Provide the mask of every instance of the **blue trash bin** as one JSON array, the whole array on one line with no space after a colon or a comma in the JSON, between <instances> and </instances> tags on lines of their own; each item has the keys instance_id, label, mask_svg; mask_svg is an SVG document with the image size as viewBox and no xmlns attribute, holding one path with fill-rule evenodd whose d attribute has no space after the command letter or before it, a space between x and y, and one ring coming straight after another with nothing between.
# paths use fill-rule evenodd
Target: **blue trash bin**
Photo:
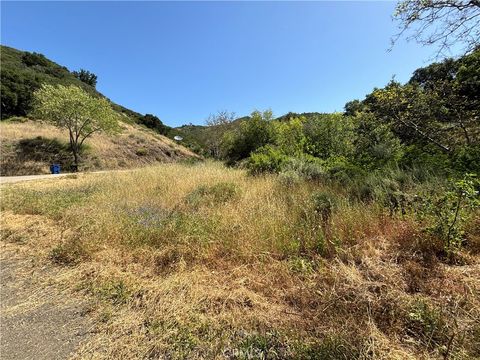
<instances>
[{"instance_id":1,"label":"blue trash bin","mask_svg":"<svg viewBox=\"0 0 480 360\"><path fill-rule=\"evenodd\" d=\"M53 164L50 166L50 170L52 174L60 174L60 164Z\"/></svg>"}]
</instances>

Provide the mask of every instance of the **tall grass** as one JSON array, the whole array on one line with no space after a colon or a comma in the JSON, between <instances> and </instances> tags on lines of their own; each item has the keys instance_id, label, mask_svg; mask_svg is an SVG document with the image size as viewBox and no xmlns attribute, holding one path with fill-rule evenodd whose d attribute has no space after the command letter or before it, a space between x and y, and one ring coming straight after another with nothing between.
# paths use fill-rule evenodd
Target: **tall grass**
<instances>
[{"instance_id":1,"label":"tall grass","mask_svg":"<svg viewBox=\"0 0 480 360\"><path fill-rule=\"evenodd\" d=\"M340 186L334 183L298 179L293 183L274 175L252 177L242 170L226 168L216 162L192 165L173 164L120 173L81 175L77 177L2 187L2 229L4 242L11 243L20 237L28 239L14 244L70 270L60 281L98 300L97 335L81 349L80 358L102 353L107 358L275 358L329 359L475 357L480 355L477 339L480 315L478 252L467 246L461 252L464 262L461 269L436 257L435 240L422 232L422 226L409 211L391 211L387 202L389 191L416 192L419 186L397 173L386 179ZM478 226L469 226L466 231L472 245L479 236ZM361 186L372 186L373 196L357 196ZM44 234L37 239L32 235L32 228ZM428 341L431 330L443 327Z\"/></svg>"}]
</instances>

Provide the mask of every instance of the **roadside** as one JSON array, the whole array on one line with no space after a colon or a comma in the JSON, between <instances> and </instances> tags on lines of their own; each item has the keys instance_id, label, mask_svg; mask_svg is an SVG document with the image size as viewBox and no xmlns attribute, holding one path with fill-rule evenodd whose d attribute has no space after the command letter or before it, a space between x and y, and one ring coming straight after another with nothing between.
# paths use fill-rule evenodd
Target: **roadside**
<instances>
[{"instance_id":1,"label":"roadside","mask_svg":"<svg viewBox=\"0 0 480 360\"><path fill-rule=\"evenodd\" d=\"M0 176L0 184L13 183L36 180L49 179L70 176L75 176L87 174L99 174L109 172L126 172L135 170L138 168L131 168L133 169L111 170L104 170L88 172L69 173L51 174L30 175L14 176Z\"/></svg>"},{"instance_id":2,"label":"roadside","mask_svg":"<svg viewBox=\"0 0 480 360\"><path fill-rule=\"evenodd\" d=\"M50 174L36 175L14 176L1 176L0 179L0 184L7 183L14 183L18 182L35 180L44 179L49 179L57 177L62 177L70 175L73 175L70 173L64 173L60 174Z\"/></svg>"},{"instance_id":3,"label":"roadside","mask_svg":"<svg viewBox=\"0 0 480 360\"><path fill-rule=\"evenodd\" d=\"M0 356L3 360L38 359L68 359L84 340L88 339L92 326L88 316L89 310L88 304L82 299L64 295L60 289L51 284L45 283L49 273L57 271L52 267L39 266L30 259L20 254L6 244L1 245L0 260Z\"/></svg>"}]
</instances>

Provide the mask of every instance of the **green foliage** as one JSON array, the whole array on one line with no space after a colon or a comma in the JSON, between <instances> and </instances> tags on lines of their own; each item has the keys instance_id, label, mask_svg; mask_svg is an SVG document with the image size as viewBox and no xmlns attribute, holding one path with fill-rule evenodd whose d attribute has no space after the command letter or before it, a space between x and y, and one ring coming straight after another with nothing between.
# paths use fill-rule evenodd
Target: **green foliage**
<instances>
[{"instance_id":1,"label":"green foliage","mask_svg":"<svg viewBox=\"0 0 480 360\"><path fill-rule=\"evenodd\" d=\"M448 340L447 331L448 331L445 320L441 312L433 306L427 303L425 300L419 299L412 304L408 317L407 331L409 335L426 346L431 348L445 344Z\"/></svg>"},{"instance_id":2,"label":"green foliage","mask_svg":"<svg viewBox=\"0 0 480 360\"><path fill-rule=\"evenodd\" d=\"M400 160L403 154L403 147L399 140L391 131L389 125L385 124L379 124L373 116L368 114L359 114L356 119L357 123L356 130L356 137L354 141L355 149L355 158L357 163L368 169L376 169L394 165Z\"/></svg>"},{"instance_id":3,"label":"green foliage","mask_svg":"<svg viewBox=\"0 0 480 360\"><path fill-rule=\"evenodd\" d=\"M82 243L79 239L72 239L65 242L59 244L51 250L50 255L50 259L54 262L58 264L65 265L74 265L87 258L89 254Z\"/></svg>"},{"instance_id":4,"label":"green foliage","mask_svg":"<svg viewBox=\"0 0 480 360\"><path fill-rule=\"evenodd\" d=\"M432 168L461 171L476 171L477 163L469 160L470 149L478 148L480 131L478 120L480 113L480 101L478 95L480 91L480 49L477 48L469 54L457 59L448 59L416 70L408 83L403 85L393 80L382 89L375 89L362 102L355 101L346 104L345 113L351 116L362 112L370 114L377 124L386 124L402 143L410 148L411 153L420 154L425 165L432 165ZM412 151L412 146L418 149Z\"/></svg>"},{"instance_id":5,"label":"green foliage","mask_svg":"<svg viewBox=\"0 0 480 360\"><path fill-rule=\"evenodd\" d=\"M290 157L285 163L282 168L282 172L290 172L294 173L299 177L306 180L312 181L316 181L325 180L327 176L327 172L325 162L311 156L305 155L301 157Z\"/></svg>"},{"instance_id":6,"label":"green foliage","mask_svg":"<svg viewBox=\"0 0 480 360\"><path fill-rule=\"evenodd\" d=\"M41 54L20 51L6 46L2 46L0 51L2 68L1 71L1 119L3 120L12 116L26 116L31 112L32 108L33 93L43 84L58 85L62 85L66 86L73 85L81 88L93 96L98 97L103 97L100 93L96 91L92 81L82 76L83 81L78 78L65 67L61 66L50 60ZM123 120L128 122L142 115L116 104L112 103L112 107L119 113L125 114ZM85 72L88 77L93 78L91 73Z\"/></svg>"},{"instance_id":7,"label":"green foliage","mask_svg":"<svg viewBox=\"0 0 480 360\"><path fill-rule=\"evenodd\" d=\"M271 333L268 332L264 334L247 334L239 344L238 348L234 350L231 354L226 353L230 358L246 360L249 359L283 359L287 354L287 349L277 334L273 332Z\"/></svg>"},{"instance_id":8,"label":"green foliage","mask_svg":"<svg viewBox=\"0 0 480 360\"><path fill-rule=\"evenodd\" d=\"M39 66L46 67L49 65L49 61L46 59L44 55L34 52L33 53L25 52L22 56L22 60L25 65L30 67L33 66Z\"/></svg>"},{"instance_id":9,"label":"green foliage","mask_svg":"<svg viewBox=\"0 0 480 360\"><path fill-rule=\"evenodd\" d=\"M87 70L82 69L78 71L73 71L72 74L78 79L84 83L94 88L96 87L97 81L97 76L89 71Z\"/></svg>"},{"instance_id":10,"label":"green foliage","mask_svg":"<svg viewBox=\"0 0 480 360\"><path fill-rule=\"evenodd\" d=\"M13 191L7 191L2 194L2 210L6 207L10 208L19 213L25 214L44 215L56 219L60 219L69 208L83 204L94 192L98 190L98 187L88 186L71 188L68 192L63 189L35 190L26 189L20 193L16 193Z\"/></svg>"},{"instance_id":11,"label":"green foliage","mask_svg":"<svg viewBox=\"0 0 480 360\"><path fill-rule=\"evenodd\" d=\"M33 92L45 83L52 84L72 84L88 87L78 80L65 68L49 60L40 54L19 51L5 46L1 46L1 61L2 65L1 78L1 115L3 119L13 116L25 116L30 112Z\"/></svg>"},{"instance_id":12,"label":"green foliage","mask_svg":"<svg viewBox=\"0 0 480 360\"><path fill-rule=\"evenodd\" d=\"M142 156L146 156L148 154L148 150L146 148L142 147L141 147L137 149L135 153L137 154L135 155Z\"/></svg>"},{"instance_id":13,"label":"green foliage","mask_svg":"<svg viewBox=\"0 0 480 360\"><path fill-rule=\"evenodd\" d=\"M354 138L354 124L351 118L343 116L338 113L333 114L327 114L312 118L305 122L304 131L306 139L305 153L318 158L327 159L333 156L350 158L353 151L352 139Z\"/></svg>"},{"instance_id":14,"label":"green foliage","mask_svg":"<svg viewBox=\"0 0 480 360\"><path fill-rule=\"evenodd\" d=\"M297 358L300 359L312 360L319 359L323 360L356 359L364 359L359 349L355 346L351 336L347 338L346 336L332 336L334 335L325 337L319 344L305 345L297 348Z\"/></svg>"},{"instance_id":15,"label":"green foliage","mask_svg":"<svg viewBox=\"0 0 480 360\"><path fill-rule=\"evenodd\" d=\"M80 88L75 86L51 85L44 85L39 89L34 92L34 109L33 113L36 117L50 122L59 128L63 128L69 130L70 147L74 157L74 164L78 165L78 158L80 150L85 140L96 132L103 131L112 132L118 129L118 114L114 112L107 100L103 98L97 98L90 95Z\"/></svg>"},{"instance_id":16,"label":"green foliage","mask_svg":"<svg viewBox=\"0 0 480 360\"><path fill-rule=\"evenodd\" d=\"M288 121L280 122L275 122L273 132L274 130L275 143L282 153L288 156L299 156L304 153L304 149L306 145L307 139L305 136L303 129L304 118L293 118Z\"/></svg>"},{"instance_id":17,"label":"green foliage","mask_svg":"<svg viewBox=\"0 0 480 360\"><path fill-rule=\"evenodd\" d=\"M480 183L477 177L473 174L467 174L463 179L451 182L448 188L440 194L437 192L424 196L424 202L418 213L421 219L426 220L428 224L425 230L429 233L438 237L444 242L444 249L448 256L452 255L461 247L464 240L464 230L467 223L476 210L480 205L480 197L479 195Z\"/></svg>"},{"instance_id":18,"label":"green foliage","mask_svg":"<svg viewBox=\"0 0 480 360\"><path fill-rule=\"evenodd\" d=\"M128 287L126 283L122 280L113 279L99 285L98 287L94 287L91 289L93 293L102 299L110 302L114 305L118 305L126 303L132 295L132 291Z\"/></svg>"},{"instance_id":19,"label":"green foliage","mask_svg":"<svg viewBox=\"0 0 480 360\"><path fill-rule=\"evenodd\" d=\"M248 158L254 151L265 145L273 143L274 135L273 126L271 122L272 118L272 111L266 111L262 112L256 111L252 113L250 118L241 123L240 127L231 133L227 133L225 139L225 154L226 158L229 163L234 163L240 160Z\"/></svg>"},{"instance_id":20,"label":"green foliage","mask_svg":"<svg viewBox=\"0 0 480 360\"><path fill-rule=\"evenodd\" d=\"M316 215L319 216L323 223L327 223L330 219L333 212L337 204L336 197L330 193L325 192L321 191L318 191L312 194L311 199L313 205L313 209Z\"/></svg>"},{"instance_id":21,"label":"green foliage","mask_svg":"<svg viewBox=\"0 0 480 360\"><path fill-rule=\"evenodd\" d=\"M163 124L163 123L158 117L151 114L145 114L147 115L137 117L137 123L141 124L149 128L154 130L163 135L167 135L169 132L171 128Z\"/></svg>"},{"instance_id":22,"label":"green foliage","mask_svg":"<svg viewBox=\"0 0 480 360\"><path fill-rule=\"evenodd\" d=\"M284 154L277 148L270 145L266 145L258 149L251 154L248 160L247 166L251 174L269 173L278 173L282 168L282 167L287 160L287 156Z\"/></svg>"}]
</instances>

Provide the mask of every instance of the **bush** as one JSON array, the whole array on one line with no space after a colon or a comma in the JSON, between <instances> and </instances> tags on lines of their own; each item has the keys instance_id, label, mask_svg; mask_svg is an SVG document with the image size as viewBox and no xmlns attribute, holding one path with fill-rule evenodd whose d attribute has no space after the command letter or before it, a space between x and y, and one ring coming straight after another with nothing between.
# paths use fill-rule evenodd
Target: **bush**
<instances>
[{"instance_id":1,"label":"bush","mask_svg":"<svg viewBox=\"0 0 480 360\"><path fill-rule=\"evenodd\" d=\"M329 193L321 191L313 193L311 198L313 205L314 212L320 217L323 223L328 222L337 204L336 197Z\"/></svg>"},{"instance_id":2,"label":"bush","mask_svg":"<svg viewBox=\"0 0 480 360\"><path fill-rule=\"evenodd\" d=\"M327 173L328 173L328 178L339 183L345 186L353 183L360 178L364 178L366 176L366 172L361 168L355 165L346 162L342 162L338 162L333 164L329 166Z\"/></svg>"},{"instance_id":3,"label":"bush","mask_svg":"<svg viewBox=\"0 0 480 360\"><path fill-rule=\"evenodd\" d=\"M285 162L284 166L284 170L288 172L294 172L300 177L306 180L318 181L326 179L326 171L322 161L313 157L306 156L301 158L290 158Z\"/></svg>"},{"instance_id":4,"label":"bush","mask_svg":"<svg viewBox=\"0 0 480 360\"><path fill-rule=\"evenodd\" d=\"M296 171L291 170L287 170L279 173L279 180L281 184L287 187L291 187L301 182L302 178L300 176Z\"/></svg>"},{"instance_id":5,"label":"bush","mask_svg":"<svg viewBox=\"0 0 480 360\"><path fill-rule=\"evenodd\" d=\"M148 154L148 150L145 148L141 147L136 150L136 155L139 156L146 156Z\"/></svg>"},{"instance_id":6,"label":"bush","mask_svg":"<svg viewBox=\"0 0 480 360\"><path fill-rule=\"evenodd\" d=\"M448 340L447 332L448 328L443 316L440 311L423 300L419 299L412 304L410 311L408 315L407 331L409 335L418 340L424 345L431 347L439 346L445 344Z\"/></svg>"},{"instance_id":7,"label":"bush","mask_svg":"<svg viewBox=\"0 0 480 360\"><path fill-rule=\"evenodd\" d=\"M434 193L425 195L423 205L418 213L419 217L427 222L428 226L424 229L429 233L440 238L444 243L444 249L448 256L452 255L461 247L464 240L465 227L475 210L480 207L480 199L479 195L480 183L477 177L472 174L466 174L463 179L457 181L451 182L448 188L440 194Z\"/></svg>"},{"instance_id":8,"label":"bush","mask_svg":"<svg viewBox=\"0 0 480 360\"><path fill-rule=\"evenodd\" d=\"M268 145L258 149L258 150L252 153L247 163L247 167L251 174L257 174L269 172L270 173L278 173L287 160L287 156L282 153L276 148L272 146Z\"/></svg>"}]
</instances>

